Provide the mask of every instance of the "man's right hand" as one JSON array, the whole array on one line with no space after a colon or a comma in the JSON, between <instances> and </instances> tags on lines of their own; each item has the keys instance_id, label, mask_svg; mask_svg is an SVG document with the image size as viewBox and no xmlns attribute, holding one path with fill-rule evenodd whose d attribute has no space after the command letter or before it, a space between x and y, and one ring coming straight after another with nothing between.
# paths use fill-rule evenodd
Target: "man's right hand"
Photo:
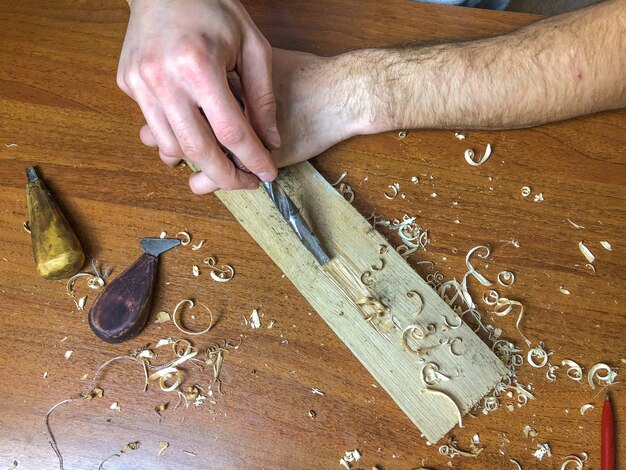
<instances>
[{"instance_id":1,"label":"man's right hand","mask_svg":"<svg viewBox=\"0 0 626 470\"><path fill-rule=\"evenodd\" d=\"M196 164L203 172L191 176L190 183L192 190L209 186L226 189L256 188L259 182L253 175L238 170L219 148L217 141L237 156L246 167L263 181L272 181L278 170L265 146L273 150L281 145L276 123L276 107L271 79L272 63L270 46L237 0L130 0L131 14L118 68L117 81L121 89L139 104L150 129L141 131L142 141L155 139L162 160L173 167L183 158ZM247 117L242 111L228 85L227 72L235 70L240 76Z\"/></svg>"}]
</instances>

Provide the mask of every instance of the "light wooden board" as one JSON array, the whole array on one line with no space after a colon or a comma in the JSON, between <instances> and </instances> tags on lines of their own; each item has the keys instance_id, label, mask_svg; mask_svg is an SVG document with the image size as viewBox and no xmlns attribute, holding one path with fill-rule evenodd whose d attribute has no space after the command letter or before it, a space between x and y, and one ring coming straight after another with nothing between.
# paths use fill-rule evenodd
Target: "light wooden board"
<instances>
[{"instance_id":1,"label":"light wooden board","mask_svg":"<svg viewBox=\"0 0 626 470\"><path fill-rule=\"evenodd\" d=\"M396 325L391 331L381 331L365 320L362 311L353 303L363 292L346 294L298 240L262 189L255 191L217 192L218 197L281 269L314 308L430 442L437 442L457 424L457 412L445 397L427 392L422 376L423 363L403 348L401 331L410 324L436 325L435 333L426 337L421 346L426 347L437 344L442 338L462 340L462 346L454 351L461 356L454 356L448 347L438 347L427 353L425 360L437 364L441 372L453 378L432 387L449 395L464 414L500 381L506 370L499 360L465 323L456 329L442 328L447 317L449 324L457 324L458 316L391 246L382 256L379 248L389 243L307 162L281 170L278 182L298 206L334 262L346 267L358 282L360 273L371 271L373 284L360 288L380 300L388 307ZM419 301L406 295L410 291L418 292L423 302L422 311L415 317ZM381 271L373 271L371 265L379 265L382 257L386 265Z\"/></svg>"}]
</instances>

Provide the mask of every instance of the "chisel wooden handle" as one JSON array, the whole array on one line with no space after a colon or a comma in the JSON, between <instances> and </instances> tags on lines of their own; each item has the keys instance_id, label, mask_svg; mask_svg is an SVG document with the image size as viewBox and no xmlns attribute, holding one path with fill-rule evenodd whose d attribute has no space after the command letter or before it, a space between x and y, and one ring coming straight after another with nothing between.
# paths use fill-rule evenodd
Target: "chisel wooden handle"
<instances>
[{"instance_id":1,"label":"chisel wooden handle","mask_svg":"<svg viewBox=\"0 0 626 470\"><path fill-rule=\"evenodd\" d=\"M145 253L121 274L111 282L96 300L89 313L89 324L96 336L109 343L119 343L136 336L144 327L149 316L152 302L152 296L157 275L158 257Z\"/></svg>"},{"instance_id":2,"label":"chisel wooden handle","mask_svg":"<svg viewBox=\"0 0 626 470\"><path fill-rule=\"evenodd\" d=\"M144 238L141 243L145 253L109 284L95 301L89 312L89 324L96 336L109 343L118 343L129 339L140 333L148 319L152 302L152 296L157 276L158 256L168 250L181 244L180 240L176 239Z\"/></svg>"}]
</instances>

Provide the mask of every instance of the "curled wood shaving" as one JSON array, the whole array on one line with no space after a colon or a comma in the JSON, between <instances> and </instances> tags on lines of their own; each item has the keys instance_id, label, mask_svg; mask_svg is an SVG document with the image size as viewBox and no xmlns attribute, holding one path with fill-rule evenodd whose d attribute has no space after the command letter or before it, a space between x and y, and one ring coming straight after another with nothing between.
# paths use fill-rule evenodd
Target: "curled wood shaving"
<instances>
[{"instance_id":1,"label":"curled wood shaving","mask_svg":"<svg viewBox=\"0 0 626 470\"><path fill-rule=\"evenodd\" d=\"M477 160L474 160L475 154L472 149L467 149L464 154L465 159L468 164L475 167L481 166L483 164L488 160L491 154L492 149L490 144L487 144L484 154Z\"/></svg>"},{"instance_id":2,"label":"curled wood shaving","mask_svg":"<svg viewBox=\"0 0 626 470\"><path fill-rule=\"evenodd\" d=\"M162 417L162 413L166 410L169 404L169 402L165 402L167 403L160 404L156 406L155 405L155 410L156 414L160 417Z\"/></svg>"},{"instance_id":3,"label":"curled wood shaving","mask_svg":"<svg viewBox=\"0 0 626 470\"><path fill-rule=\"evenodd\" d=\"M428 385L434 385L439 383L442 381L449 381L450 377L440 372L437 364L431 362L427 362L422 368L421 375L422 373L422 380Z\"/></svg>"},{"instance_id":4,"label":"curled wood shaving","mask_svg":"<svg viewBox=\"0 0 626 470\"><path fill-rule=\"evenodd\" d=\"M569 359L564 359L561 364L568 367L566 373L569 378L576 381L581 381L583 376L583 372L581 366L574 361Z\"/></svg>"},{"instance_id":5,"label":"curled wood shaving","mask_svg":"<svg viewBox=\"0 0 626 470\"><path fill-rule=\"evenodd\" d=\"M530 365L535 368L541 368L545 366L548 362L548 358L551 353L546 352L540 344L536 347L529 350L527 356L527 360Z\"/></svg>"},{"instance_id":6,"label":"curled wood shaving","mask_svg":"<svg viewBox=\"0 0 626 470\"><path fill-rule=\"evenodd\" d=\"M470 451L465 451L459 448L457 442L452 438L450 438L447 444L441 445L439 448L439 453L452 459L458 456L468 457L473 458L477 458L484 449L475 445L477 444L472 444Z\"/></svg>"},{"instance_id":7,"label":"curled wood shaving","mask_svg":"<svg viewBox=\"0 0 626 470\"><path fill-rule=\"evenodd\" d=\"M521 194L523 197L527 197L530 196L532 190L531 189L529 186L523 186L521 190Z\"/></svg>"},{"instance_id":8,"label":"curled wood shaving","mask_svg":"<svg viewBox=\"0 0 626 470\"><path fill-rule=\"evenodd\" d=\"M193 300L187 299L183 299L176 305L173 311L172 316L172 320L175 326L182 332L186 334L193 335L198 335L206 333L212 328L213 324L213 315L210 309L205 305L201 304L208 312L211 318L208 326L204 330L198 331L192 331L184 327L178 320L179 314L178 316L180 310L182 316L182 305L188 304L190 309L194 307L194 303Z\"/></svg>"},{"instance_id":9,"label":"curled wood shaving","mask_svg":"<svg viewBox=\"0 0 626 470\"><path fill-rule=\"evenodd\" d=\"M354 201L355 195L354 191L351 186L343 183L342 182L339 186L338 191L344 198L347 202L351 203Z\"/></svg>"},{"instance_id":10,"label":"curled wood shaving","mask_svg":"<svg viewBox=\"0 0 626 470\"><path fill-rule=\"evenodd\" d=\"M560 292L565 295L570 295L571 293L571 291L567 289L562 286L560 286L559 289Z\"/></svg>"},{"instance_id":11,"label":"curled wood shaving","mask_svg":"<svg viewBox=\"0 0 626 470\"><path fill-rule=\"evenodd\" d=\"M580 409L580 413L581 415L585 415L586 412L594 408L594 405L592 404L583 404Z\"/></svg>"},{"instance_id":12,"label":"curled wood shaving","mask_svg":"<svg viewBox=\"0 0 626 470\"><path fill-rule=\"evenodd\" d=\"M544 200L543 193L539 193L534 196L534 202L543 202Z\"/></svg>"},{"instance_id":13,"label":"curled wood shaving","mask_svg":"<svg viewBox=\"0 0 626 470\"><path fill-rule=\"evenodd\" d=\"M490 253L490 250L487 246L479 245L469 250L466 256L466 265L469 272L464 276L466 277L471 274L484 286L488 287L492 285L493 283L485 278L482 274L478 273L472 265L470 261L471 256L475 253L480 258L485 259L489 257ZM483 251L486 253L482 254L478 251Z\"/></svg>"},{"instance_id":14,"label":"curled wood shaving","mask_svg":"<svg viewBox=\"0 0 626 470\"><path fill-rule=\"evenodd\" d=\"M346 172L345 170L340 176L336 182L332 184L333 187L337 187L343 180L348 174L347 170Z\"/></svg>"},{"instance_id":15,"label":"curled wood shaving","mask_svg":"<svg viewBox=\"0 0 626 470\"><path fill-rule=\"evenodd\" d=\"M532 428L527 424L522 431L527 438L534 439L539 434L535 428Z\"/></svg>"},{"instance_id":16,"label":"curled wood shaving","mask_svg":"<svg viewBox=\"0 0 626 470\"><path fill-rule=\"evenodd\" d=\"M195 263L192 267L192 272L193 276L198 277L200 274L200 270L199 268Z\"/></svg>"},{"instance_id":17,"label":"curled wood shaving","mask_svg":"<svg viewBox=\"0 0 626 470\"><path fill-rule=\"evenodd\" d=\"M204 260L204 264L207 264L211 269L210 276L214 281L222 283L230 281L234 277L235 273L234 269L229 265L222 265L222 267L217 267L217 261L215 257L209 257Z\"/></svg>"},{"instance_id":18,"label":"curled wood shaving","mask_svg":"<svg viewBox=\"0 0 626 470\"><path fill-rule=\"evenodd\" d=\"M506 316L512 311L514 306L518 306L520 310L515 326L518 331L529 347L531 343L521 331L519 327L521 321L523 317L524 310L523 305L519 302L515 300L511 300L506 298L499 298L494 309L494 313L498 316Z\"/></svg>"},{"instance_id":19,"label":"curled wood shaving","mask_svg":"<svg viewBox=\"0 0 626 470\"><path fill-rule=\"evenodd\" d=\"M513 285L515 281L515 276L513 272L504 270L506 271L501 271L497 276L497 282L501 285L505 287L509 287Z\"/></svg>"},{"instance_id":20,"label":"curled wood shaving","mask_svg":"<svg viewBox=\"0 0 626 470\"><path fill-rule=\"evenodd\" d=\"M606 385L612 385L615 383L615 379L617 375L617 372L611 369L611 367L606 364L602 363L598 363L591 367L589 371L587 376L588 382L592 389L596 389L594 379L600 382L605 382ZM599 373L604 371L604 374Z\"/></svg>"},{"instance_id":21,"label":"curled wood shaving","mask_svg":"<svg viewBox=\"0 0 626 470\"><path fill-rule=\"evenodd\" d=\"M384 197L390 200L392 200L396 198L399 192L400 187L398 183L394 183L390 185L387 186L388 190L384 192ZM390 194L389 190L391 190Z\"/></svg>"},{"instance_id":22,"label":"curled wood shaving","mask_svg":"<svg viewBox=\"0 0 626 470\"><path fill-rule=\"evenodd\" d=\"M366 286L370 286L372 285L374 281L371 279L371 275L372 275L371 271L367 271L363 272L360 278L362 284Z\"/></svg>"},{"instance_id":23,"label":"curled wood shaving","mask_svg":"<svg viewBox=\"0 0 626 470\"><path fill-rule=\"evenodd\" d=\"M410 298L415 300L415 301L417 305L413 315L414 319L415 317L416 319L421 312L423 307L423 300L421 296L418 292L414 291L409 291L406 295Z\"/></svg>"},{"instance_id":24,"label":"curled wood shaving","mask_svg":"<svg viewBox=\"0 0 626 470\"><path fill-rule=\"evenodd\" d=\"M459 140L463 140L465 139L465 135L462 134L458 132L455 132L455 138L457 138Z\"/></svg>"},{"instance_id":25,"label":"curled wood shaving","mask_svg":"<svg viewBox=\"0 0 626 470\"><path fill-rule=\"evenodd\" d=\"M612 251L612 245L607 241L603 240L599 242L602 246L604 248L609 251Z\"/></svg>"},{"instance_id":26,"label":"curled wood shaving","mask_svg":"<svg viewBox=\"0 0 626 470\"><path fill-rule=\"evenodd\" d=\"M411 181L414 185L415 184L419 183L419 178L417 176L413 176L411 179Z\"/></svg>"},{"instance_id":27,"label":"curled wood shaving","mask_svg":"<svg viewBox=\"0 0 626 470\"><path fill-rule=\"evenodd\" d=\"M121 457L121 455L116 453L111 455L101 462L98 467L98 470L104 470L104 464L111 459L115 457Z\"/></svg>"},{"instance_id":28,"label":"curled wood shaving","mask_svg":"<svg viewBox=\"0 0 626 470\"><path fill-rule=\"evenodd\" d=\"M516 466L517 470L523 470L521 465L514 459L510 458L510 462L514 465Z\"/></svg>"},{"instance_id":29,"label":"curled wood shaving","mask_svg":"<svg viewBox=\"0 0 626 470\"><path fill-rule=\"evenodd\" d=\"M453 398L445 392L431 388L427 388L422 391L425 393L444 398L445 401L451 405L454 409L456 413L459 428L463 428L462 415L460 409Z\"/></svg>"},{"instance_id":30,"label":"curled wood shaving","mask_svg":"<svg viewBox=\"0 0 626 470\"><path fill-rule=\"evenodd\" d=\"M160 235L159 236L160 239L164 239L167 235L166 231L161 231Z\"/></svg>"},{"instance_id":31,"label":"curled wood shaving","mask_svg":"<svg viewBox=\"0 0 626 470\"><path fill-rule=\"evenodd\" d=\"M406 137L407 136L407 132L405 131L401 131L398 133L398 137L402 139Z\"/></svg>"},{"instance_id":32,"label":"curled wood shaving","mask_svg":"<svg viewBox=\"0 0 626 470\"><path fill-rule=\"evenodd\" d=\"M29 221L25 221L24 223L23 221L23 230L28 233L31 234L30 225L29 226Z\"/></svg>"},{"instance_id":33,"label":"curled wood shaving","mask_svg":"<svg viewBox=\"0 0 626 470\"><path fill-rule=\"evenodd\" d=\"M110 405L110 409L112 410L121 412L121 408L118 402L114 402Z\"/></svg>"},{"instance_id":34,"label":"curled wood shaving","mask_svg":"<svg viewBox=\"0 0 626 470\"><path fill-rule=\"evenodd\" d=\"M587 247L582 240L579 243L579 248L581 252L585 257L590 264L591 264L595 261L595 257L592 253Z\"/></svg>"},{"instance_id":35,"label":"curled wood shaving","mask_svg":"<svg viewBox=\"0 0 626 470\"><path fill-rule=\"evenodd\" d=\"M553 382L557 380L556 372L559 368L558 366L548 363L547 365L548 367L546 371L546 377L548 381Z\"/></svg>"},{"instance_id":36,"label":"curled wood shaving","mask_svg":"<svg viewBox=\"0 0 626 470\"><path fill-rule=\"evenodd\" d=\"M483 293L483 294L482 298L484 303L489 306L493 306L496 305L499 299L499 293L492 289Z\"/></svg>"},{"instance_id":37,"label":"curled wood shaving","mask_svg":"<svg viewBox=\"0 0 626 470\"><path fill-rule=\"evenodd\" d=\"M197 251L202 247L205 242L205 240L204 239L199 242L199 243L192 245L192 249L193 251Z\"/></svg>"},{"instance_id":38,"label":"curled wood shaving","mask_svg":"<svg viewBox=\"0 0 626 470\"><path fill-rule=\"evenodd\" d=\"M588 454L584 451L581 458L576 455L569 455L564 458L564 462L562 463L561 470L583 470L585 464L588 459Z\"/></svg>"},{"instance_id":39,"label":"curled wood shaving","mask_svg":"<svg viewBox=\"0 0 626 470\"><path fill-rule=\"evenodd\" d=\"M191 237L189 233L185 231L181 231L176 234L176 238L180 239L182 244L180 245L185 246L189 245L191 241Z\"/></svg>"}]
</instances>

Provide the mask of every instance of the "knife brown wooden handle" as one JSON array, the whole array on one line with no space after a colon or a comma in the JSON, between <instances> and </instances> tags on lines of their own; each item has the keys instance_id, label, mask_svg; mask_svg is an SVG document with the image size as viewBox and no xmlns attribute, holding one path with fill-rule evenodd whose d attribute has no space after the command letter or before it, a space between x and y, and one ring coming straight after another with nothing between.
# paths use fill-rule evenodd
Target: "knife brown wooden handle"
<instances>
[{"instance_id":1,"label":"knife brown wooden handle","mask_svg":"<svg viewBox=\"0 0 626 470\"><path fill-rule=\"evenodd\" d=\"M96 300L90 310L89 315L89 324L94 333L105 342L114 343L122 342L136 336L143 328L148 320L157 273L158 257L145 253L109 284Z\"/></svg>"}]
</instances>

